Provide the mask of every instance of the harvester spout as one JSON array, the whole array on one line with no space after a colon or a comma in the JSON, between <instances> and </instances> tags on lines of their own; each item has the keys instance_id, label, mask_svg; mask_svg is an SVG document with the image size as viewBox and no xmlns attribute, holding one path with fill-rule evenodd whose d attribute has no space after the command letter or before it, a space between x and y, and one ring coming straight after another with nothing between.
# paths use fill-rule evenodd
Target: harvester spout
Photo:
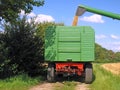
<instances>
[{"instance_id":1,"label":"harvester spout","mask_svg":"<svg viewBox=\"0 0 120 90\"><path fill-rule=\"evenodd\" d=\"M118 14L106 11L102 10L89 7L87 6L81 5L77 7L84 9L89 12L95 13L101 15L111 18L120 20L120 14Z\"/></svg>"},{"instance_id":2,"label":"harvester spout","mask_svg":"<svg viewBox=\"0 0 120 90\"><path fill-rule=\"evenodd\" d=\"M76 26L78 22L78 16L82 16L80 15L84 14L85 11L87 11L83 8L78 7L76 11L76 13L74 17L74 19L72 25L72 26Z\"/></svg>"},{"instance_id":3,"label":"harvester spout","mask_svg":"<svg viewBox=\"0 0 120 90\"><path fill-rule=\"evenodd\" d=\"M98 9L97 9L83 5L79 5L81 6L78 6L76 13L74 17L74 19L72 25L73 26L77 26L78 18L78 16L80 16L86 12L84 11L86 11L97 14L105 16L111 18L115 19L120 20L120 14L118 14L106 11Z\"/></svg>"}]
</instances>

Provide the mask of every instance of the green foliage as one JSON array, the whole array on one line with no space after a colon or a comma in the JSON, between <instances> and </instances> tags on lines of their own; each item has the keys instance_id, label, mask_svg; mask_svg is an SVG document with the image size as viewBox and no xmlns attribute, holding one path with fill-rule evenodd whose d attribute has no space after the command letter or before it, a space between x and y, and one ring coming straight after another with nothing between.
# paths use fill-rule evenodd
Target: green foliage
<instances>
[{"instance_id":1,"label":"green foliage","mask_svg":"<svg viewBox=\"0 0 120 90\"><path fill-rule=\"evenodd\" d=\"M115 57L116 55L115 60L120 62L120 52L116 52L115 55Z\"/></svg>"},{"instance_id":2,"label":"green foliage","mask_svg":"<svg viewBox=\"0 0 120 90\"><path fill-rule=\"evenodd\" d=\"M120 76L113 75L113 74L105 70L101 67L99 66L101 65L95 64L94 65L94 72L95 76L94 74L95 78L94 76L95 79L91 85L90 83L90 86L91 90L120 90L120 86L119 88L120 84Z\"/></svg>"},{"instance_id":3,"label":"green foliage","mask_svg":"<svg viewBox=\"0 0 120 90\"><path fill-rule=\"evenodd\" d=\"M60 84L61 85L57 84L55 86L55 90L75 90L76 85L77 87L77 82L73 81L64 81L63 83L62 81L62 85Z\"/></svg>"},{"instance_id":4,"label":"green foliage","mask_svg":"<svg viewBox=\"0 0 120 90\"><path fill-rule=\"evenodd\" d=\"M95 59L96 61L94 62L115 62L120 61L119 57L120 53L118 52L116 53L111 50L108 50L104 48L98 44L96 42L95 47Z\"/></svg>"},{"instance_id":5,"label":"green foliage","mask_svg":"<svg viewBox=\"0 0 120 90\"><path fill-rule=\"evenodd\" d=\"M23 10L27 13L30 13L33 8L33 6L42 6L44 4L44 0L0 0L0 17L1 19L5 19L6 21L10 21L10 22L14 20L18 17L18 13L20 13L22 9Z\"/></svg>"},{"instance_id":6,"label":"green foliage","mask_svg":"<svg viewBox=\"0 0 120 90\"><path fill-rule=\"evenodd\" d=\"M66 81L65 83L64 81L64 86L60 89L63 90L74 90L77 85L77 83L73 81L72 82L70 81Z\"/></svg>"},{"instance_id":7,"label":"green foliage","mask_svg":"<svg viewBox=\"0 0 120 90\"><path fill-rule=\"evenodd\" d=\"M44 80L43 79L43 78L39 76L39 77L32 78L25 74L17 76L16 76L9 78L8 78L4 80L0 80L0 90L28 90L30 87L39 83Z\"/></svg>"},{"instance_id":8,"label":"green foliage","mask_svg":"<svg viewBox=\"0 0 120 90\"><path fill-rule=\"evenodd\" d=\"M10 59L9 61L8 52L8 47L6 47L6 43L4 41L4 34L2 33L0 33L0 76L5 76L12 73L9 72L11 71L11 67L9 65ZM6 73L7 74L4 73L5 71Z\"/></svg>"},{"instance_id":9,"label":"green foliage","mask_svg":"<svg viewBox=\"0 0 120 90\"><path fill-rule=\"evenodd\" d=\"M20 73L24 73L24 72L29 74L31 75L35 75L33 74L39 73L41 68L40 67L41 63L43 60L43 56L41 54L42 50L41 46L43 46L43 44L41 38L36 35L34 35L36 30L36 25L35 27L34 22L28 23L30 22L27 22L25 17L21 18L23 19L18 19L16 23L12 24L5 24L5 30L3 34L1 34L1 38L2 37L0 41L1 50L0 55L2 56L0 64L1 65L0 70L0 76L4 77Z\"/></svg>"},{"instance_id":10,"label":"green foliage","mask_svg":"<svg viewBox=\"0 0 120 90\"><path fill-rule=\"evenodd\" d=\"M42 63L44 60L44 41L45 29L50 26L61 25L65 25L61 23L58 24L52 23L45 22L47 23L34 24L34 21L28 22L27 21L25 17L21 18L23 19L18 18L16 22L17 23L6 23L4 26L5 30L4 33L0 33L0 58L0 76L1 76L0 78L2 78L17 74L22 73L26 73L30 75L43 74L44 74Z\"/></svg>"}]
</instances>

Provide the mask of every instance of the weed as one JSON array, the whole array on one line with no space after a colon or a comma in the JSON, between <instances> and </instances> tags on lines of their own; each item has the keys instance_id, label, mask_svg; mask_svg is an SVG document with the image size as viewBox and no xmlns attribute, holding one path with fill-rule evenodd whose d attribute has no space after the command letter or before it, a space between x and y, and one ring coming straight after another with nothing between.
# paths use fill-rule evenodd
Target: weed
<instances>
[{"instance_id":1,"label":"weed","mask_svg":"<svg viewBox=\"0 0 120 90\"><path fill-rule=\"evenodd\" d=\"M120 90L120 86L119 88L120 84L120 76L114 75L108 71L104 70L102 67L101 68L99 64L94 64L94 70L95 78L94 82L90 85L91 90Z\"/></svg>"},{"instance_id":2,"label":"weed","mask_svg":"<svg viewBox=\"0 0 120 90\"><path fill-rule=\"evenodd\" d=\"M39 83L42 79L42 77L40 77L32 78L25 74L17 76L16 76L9 78L8 78L4 80L0 80L0 90L28 90L28 88L34 85Z\"/></svg>"}]
</instances>

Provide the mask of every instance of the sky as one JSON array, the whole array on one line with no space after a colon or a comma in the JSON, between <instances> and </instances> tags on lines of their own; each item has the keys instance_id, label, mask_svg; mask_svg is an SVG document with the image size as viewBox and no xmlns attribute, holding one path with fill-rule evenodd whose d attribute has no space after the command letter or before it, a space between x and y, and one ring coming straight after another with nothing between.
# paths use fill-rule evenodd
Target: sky
<instances>
[{"instance_id":1,"label":"sky","mask_svg":"<svg viewBox=\"0 0 120 90\"><path fill-rule=\"evenodd\" d=\"M120 14L120 7L119 9L120 4L120 0L45 0L45 4L43 6L39 7L34 7L32 12L28 15L31 17L36 16L37 14L36 22L44 22L42 21L52 22L63 23L67 26L71 26L72 24L73 18L75 14L77 7L78 6L82 4L83 5L84 5L99 9L111 12L118 14ZM79 26L91 26L95 31L95 42L99 44L103 47L108 49L111 50L116 51L114 52L120 51L120 29L119 31L120 25L120 21L110 18L96 14L95 13L85 12L86 13L79 17L78 27Z\"/></svg>"}]
</instances>

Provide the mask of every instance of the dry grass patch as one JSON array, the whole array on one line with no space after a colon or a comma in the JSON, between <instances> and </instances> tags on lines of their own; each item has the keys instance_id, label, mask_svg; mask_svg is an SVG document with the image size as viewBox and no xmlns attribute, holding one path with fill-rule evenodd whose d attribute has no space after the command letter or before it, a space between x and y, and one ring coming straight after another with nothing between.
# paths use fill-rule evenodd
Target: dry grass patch
<instances>
[{"instance_id":1,"label":"dry grass patch","mask_svg":"<svg viewBox=\"0 0 120 90\"><path fill-rule=\"evenodd\" d=\"M113 74L120 75L120 63L111 63L107 64L103 64L102 67L107 70L113 73Z\"/></svg>"}]
</instances>

